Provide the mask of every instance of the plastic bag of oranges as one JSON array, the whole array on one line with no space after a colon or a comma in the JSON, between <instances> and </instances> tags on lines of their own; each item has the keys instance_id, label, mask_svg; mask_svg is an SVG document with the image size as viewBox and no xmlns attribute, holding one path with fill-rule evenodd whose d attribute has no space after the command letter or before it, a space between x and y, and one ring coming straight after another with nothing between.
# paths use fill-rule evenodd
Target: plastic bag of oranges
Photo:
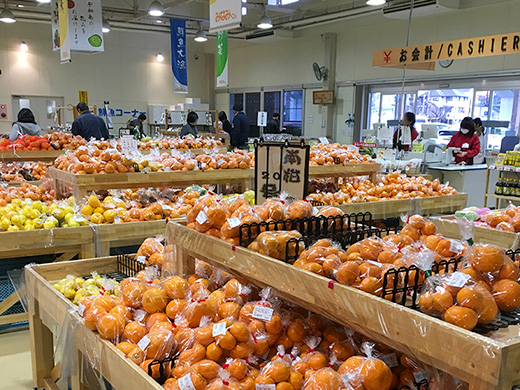
<instances>
[{"instance_id":1,"label":"plastic bag of oranges","mask_svg":"<svg viewBox=\"0 0 520 390\"><path fill-rule=\"evenodd\" d=\"M303 376L292 367L292 359L282 353L277 355L261 369L259 374L255 380L256 384L274 385L278 388L283 389L301 389L303 385Z\"/></svg>"},{"instance_id":2,"label":"plastic bag of oranges","mask_svg":"<svg viewBox=\"0 0 520 390\"><path fill-rule=\"evenodd\" d=\"M320 239L307 249L302 251L298 259L294 264L295 266L321 275L328 276L333 275L335 269L339 267L343 262L347 261L347 254L341 249L339 245L334 243L328 239Z\"/></svg>"},{"instance_id":3,"label":"plastic bag of oranges","mask_svg":"<svg viewBox=\"0 0 520 390\"><path fill-rule=\"evenodd\" d=\"M467 255L468 267L464 272L468 273L478 282L490 289L500 310L506 312L514 311L520 307L520 284L518 283L520 276L520 272L518 266L505 253L504 249L497 246L485 244L474 244L469 250Z\"/></svg>"},{"instance_id":4,"label":"plastic bag of oranges","mask_svg":"<svg viewBox=\"0 0 520 390\"><path fill-rule=\"evenodd\" d=\"M137 257L138 261L142 262L144 261L147 266L156 266L160 269L162 268L164 247L162 243L164 240L164 236L160 235L153 238L146 238L139 248L137 252Z\"/></svg>"},{"instance_id":5,"label":"plastic bag of oranges","mask_svg":"<svg viewBox=\"0 0 520 390\"><path fill-rule=\"evenodd\" d=\"M306 379L304 384L303 389L308 390L342 390L346 389L350 390L354 388L348 387L348 383L340 373L332 369L333 368L322 368L314 372Z\"/></svg>"},{"instance_id":6,"label":"plastic bag of oranges","mask_svg":"<svg viewBox=\"0 0 520 390\"><path fill-rule=\"evenodd\" d=\"M381 360L374 357L374 344L365 342L362 346L362 350L366 357L358 356L349 357L340 367L338 372L347 383L345 388L354 390L360 388L367 390L390 390L393 382L393 377L391 369Z\"/></svg>"},{"instance_id":7,"label":"plastic bag of oranges","mask_svg":"<svg viewBox=\"0 0 520 390\"><path fill-rule=\"evenodd\" d=\"M291 231L266 231L261 233L254 242L250 244L248 248L261 254L275 258L279 260L286 261L288 257L295 257L297 253L301 253L304 248L304 243L296 240L302 239L302 235L298 231L295 230Z\"/></svg>"},{"instance_id":8,"label":"plastic bag of oranges","mask_svg":"<svg viewBox=\"0 0 520 390\"><path fill-rule=\"evenodd\" d=\"M419 307L423 312L441 317L448 322L468 330L472 330L479 324L483 325L488 324L494 320L498 314L498 308L494 298L486 286L472 278L468 269L450 274L439 274L428 278L425 282L418 301Z\"/></svg>"}]
</instances>

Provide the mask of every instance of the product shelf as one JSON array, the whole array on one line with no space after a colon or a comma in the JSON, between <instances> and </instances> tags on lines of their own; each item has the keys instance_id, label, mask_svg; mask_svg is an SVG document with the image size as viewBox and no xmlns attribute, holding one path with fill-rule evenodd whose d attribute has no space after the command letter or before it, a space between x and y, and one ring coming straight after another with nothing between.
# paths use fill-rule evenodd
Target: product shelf
<instances>
[{"instance_id":1,"label":"product shelf","mask_svg":"<svg viewBox=\"0 0 520 390\"><path fill-rule=\"evenodd\" d=\"M20 150L18 151L15 150L11 151L0 151L0 161L4 162L27 161L32 161L53 162L56 158L65 153L65 150L58 150L28 151Z\"/></svg>"},{"instance_id":2,"label":"product shelf","mask_svg":"<svg viewBox=\"0 0 520 390\"><path fill-rule=\"evenodd\" d=\"M401 351L410 353L422 361L469 383L471 390L510 390L513 385L520 384L520 371L518 365L520 357L520 326L512 326L497 331L490 337L468 331L422 313L334 282L326 278L241 247L236 247L223 240L196 232L179 223L170 222L167 227L168 240L176 245L177 259L174 272L188 275L194 267L194 258L200 259L233 272L237 272L261 285L275 287L281 297L325 316L358 332Z\"/></svg>"}]
</instances>

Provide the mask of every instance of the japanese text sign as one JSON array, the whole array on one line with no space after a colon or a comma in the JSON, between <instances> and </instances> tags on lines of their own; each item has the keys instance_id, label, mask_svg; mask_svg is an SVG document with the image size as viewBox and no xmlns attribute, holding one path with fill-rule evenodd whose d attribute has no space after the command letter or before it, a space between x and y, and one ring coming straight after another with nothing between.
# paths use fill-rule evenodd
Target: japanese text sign
<instances>
[{"instance_id":1,"label":"japanese text sign","mask_svg":"<svg viewBox=\"0 0 520 390\"><path fill-rule=\"evenodd\" d=\"M309 168L309 145L305 145L303 142L298 144L287 143L265 142L261 141L255 143L255 196L256 204L260 204L269 198L278 196L282 192L286 192L290 195L298 199L303 199L307 196Z\"/></svg>"},{"instance_id":2,"label":"japanese text sign","mask_svg":"<svg viewBox=\"0 0 520 390\"><path fill-rule=\"evenodd\" d=\"M241 27L242 15L241 10L242 4L242 0L210 0L210 32L216 32Z\"/></svg>"},{"instance_id":3,"label":"japanese text sign","mask_svg":"<svg viewBox=\"0 0 520 390\"><path fill-rule=\"evenodd\" d=\"M433 43L374 51L373 54L373 66L384 67L392 67L432 62L440 60L445 60L509 54L514 53L520 53L520 33L510 33L497 35Z\"/></svg>"},{"instance_id":4,"label":"japanese text sign","mask_svg":"<svg viewBox=\"0 0 520 390\"><path fill-rule=\"evenodd\" d=\"M228 35L227 31L217 32L216 40L217 42L217 87L224 87L228 86Z\"/></svg>"},{"instance_id":5,"label":"japanese text sign","mask_svg":"<svg viewBox=\"0 0 520 390\"><path fill-rule=\"evenodd\" d=\"M170 19L171 40L172 62L172 67L174 78L174 84L173 93L188 93L187 64L186 37L186 24L184 20Z\"/></svg>"}]
</instances>

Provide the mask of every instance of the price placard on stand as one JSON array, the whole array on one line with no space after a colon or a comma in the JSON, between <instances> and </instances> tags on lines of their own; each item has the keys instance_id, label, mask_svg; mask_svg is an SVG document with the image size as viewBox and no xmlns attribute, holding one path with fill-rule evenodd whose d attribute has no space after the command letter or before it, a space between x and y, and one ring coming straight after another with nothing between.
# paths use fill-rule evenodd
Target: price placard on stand
<instances>
[{"instance_id":1,"label":"price placard on stand","mask_svg":"<svg viewBox=\"0 0 520 390\"><path fill-rule=\"evenodd\" d=\"M285 192L294 197L300 199L304 199L307 194L308 187L309 167L309 157L310 147L302 140L298 143L289 143L287 140L285 143L267 142L261 140L255 142L255 196L256 204L260 204L269 198L278 196L281 192Z\"/></svg>"},{"instance_id":2,"label":"price placard on stand","mask_svg":"<svg viewBox=\"0 0 520 390\"><path fill-rule=\"evenodd\" d=\"M125 135L120 138L122 152L126 155L132 155L137 153L138 149L137 144L137 140L131 135Z\"/></svg>"}]
</instances>

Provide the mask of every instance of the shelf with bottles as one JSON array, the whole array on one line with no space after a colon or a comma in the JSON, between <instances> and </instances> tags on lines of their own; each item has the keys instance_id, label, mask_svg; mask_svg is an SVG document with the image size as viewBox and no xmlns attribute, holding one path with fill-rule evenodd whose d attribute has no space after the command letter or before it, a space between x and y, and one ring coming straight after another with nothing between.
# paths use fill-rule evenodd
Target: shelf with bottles
<instances>
[{"instance_id":1,"label":"shelf with bottles","mask_svg":"<svg viewBox=\"0 0 520 390\"><path fill-rule=\"evenodd\" d=\"M520 200L520 179L516 178L499 177L498 181L496 182L495 187L494 195L496 195L499 197L511 198L515 200Z\"/></svg>"}]
</instances>

